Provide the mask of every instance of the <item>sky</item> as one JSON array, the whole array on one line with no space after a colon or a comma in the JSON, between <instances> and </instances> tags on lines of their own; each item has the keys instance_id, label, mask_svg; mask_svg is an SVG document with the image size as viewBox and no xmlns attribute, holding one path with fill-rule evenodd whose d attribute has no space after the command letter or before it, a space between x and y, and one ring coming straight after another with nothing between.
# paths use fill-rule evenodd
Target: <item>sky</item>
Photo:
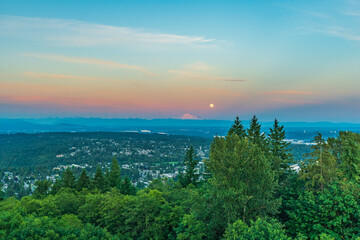
<instances>
[{"instance_id":1,"label":"sky","mask_svg":"<svg viewBox=\"0 0 360 240\"><path fill-rule=\"evenodd\" d=\"M131 1L111 0L97 1L64 0L60 1L36 0L0 0L0 118L77 117L140 118L233 119L237 114L242 119L249 119L254 113L264 122L276 118L284 121L315 121L360 122L360 0L303 0L203 1L173 0Z\"/></svg>"}]
</instances>

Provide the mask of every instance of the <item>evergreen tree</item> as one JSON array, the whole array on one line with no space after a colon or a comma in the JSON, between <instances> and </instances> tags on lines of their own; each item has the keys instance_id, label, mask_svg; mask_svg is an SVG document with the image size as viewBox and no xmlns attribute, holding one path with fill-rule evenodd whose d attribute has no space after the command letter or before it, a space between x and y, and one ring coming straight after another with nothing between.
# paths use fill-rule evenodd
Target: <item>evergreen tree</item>
<instances>
[{"instance_id":1,"label":"evergreen tree","mask_svg":"<svg viewBox=\"0 0 360 240\"><path fill-rule=\"evenodd\" d=\"M93 182L93 187L97 189L101 190L101 192L103 192L107 191L107 182L104 176L100 167L101 166L98 166L92 182Z\"/></svg>"},{"instance_id":2,"label":"evergreen tree","mask_svg":"<svg viewBox=\"0 0 360 240\"><path fill-rule=\"evenodd\" d=\"M202 177L205 183L206 182L212 177L211 171L210 171L208 166L205 164L204 167L204 171L202 173Z\"/></svg>"},{"instance_id":3,"label":"evergreen tree","mask_svg":"<svg viewBox=\"0 0 360 240\"><path fill-rule=\"evenodd\" d=\"M51 193L52 195L56 195L56 194L63 186L62 179L58 178L57 178L51 188L50 194Z\"/></svg>"},{"instance_id":4,"label":"evergreen tree","mask_svg":"<svg viewBox=\"0 0 360 240\"><path fill-rule=\"evenodd\" d=\"M349 180L359 181L360 177L360 146L353 138L349 137L343 141L343 143L341 155L341 169L343 172L345 178Z\"/></svg>"},{"instance_id":5,"label":"evergreen tree","mask_svg":"<svg viewBox=\"0 0 360 240\"><path fill-rule=\"evenodd\" d=\"M269 142L270 150L271 153L273 157L272 166L275 171L278 172L280 178L282 179L286 173L290 172L290 165L288 165L292 162L293 158L289 148L290 143L285 141L286 133L285 135L284 125L280 126L278 121L276 118L274 122L273 128L270 128Z\"/></svg>"},{"instance_id":6,"label":"evergreen tree","mask_svg":"<svg viewBox=\"0 0 360 240\"><path fill-rule=\"evenodd\" d=\"M0 201L4 200L6 195L4 191L3 190L3 185L1 181L0 182Z\"/></svg>"},{"instance_id":7,"label":"evergreen tree","mask_svg":"<svg viewBox=\"0 0 360 240\"><path fill-rule=\"evenodd\" d=\"M43 197L47 195L50 188L52 184L47 180L39 181L41 180L35 182L35 184L36 188L34 192L34 196L37 198L39 198Z\"/></svg>"},{"instance_id":8,"label":"evergreen tree","mask_svg":"<svg viewBox=\"0 0 360 240\"><path fill-rule=\"evenodd\" d=\"M248 140L254 144L258 145L261 149L265 151L267 147L266 139L266 135L265 134L261 132L261 125L258 121L257 117L254 115L250 122L249 128L247 132L248 132Z\"/></svg>"},{"instance_id":9,"label":"evergreen tree","mask_svg":"<svg viewBox=\"0 0 360 240\"><path fill-rule=\"evenodd\" d=\"M189 185L190 184L196 185L198 181L199 177L199 175L196 170L196 166L198 165L198 160L196 159L197 157L194 149L192 145L188 151L187 151L183 162L186 169L185 172L185 174L181 174L179 177L180 183L185 187Z\"/></svg>"},{"instance_id":10,"label":"evergreen tree","mask_svg":"<svg viewBox=\"0 0 360 240\"><path fill-rule=\"evenodd\" d=\"M114 187L118 188L120 187L121 179L121 173L120 168L114 156L111 166L110 171L109 173L108 171L107 178L108 182L110 187Z\"/></svg>"},{"instance_id":11,"label":"evergreen tree","mask_svg":"<svg viewBox=\"0 0 360 240\"><path fill-rule=\"evenodd\" d=\"M76 184L77 190L80 191L84 188L85 188L89 189L90 187L90 182L89 177L88 177L85 169L83 169L81 174Z\"/></svg>"},{"instance_id":12,"label":"evergreen tree","mask_svg":"<svg viewBox=\"0 0 360 240\"><path fill-rule=\"evenodd\" d=\"M360 174L356 174L359 165L360 145L360 134L347 131L340 131L339 135L335 138L328 138L327 142L331 149L332 155L336 158L336 162L340 167L343 172L344 176L348 179L356 180L355 177Z\"/></svg>"},{"instance_id":13,"label":"evergreen tree","mask_svg":"<svg viewBox=\"0 0 360 240\"><path fill-rule=\"evenodd\" d=\"M0 201L4 200L5 196L5 194L2 190L2 186L0 184Z\"/></svg>"},{"instance_id":14,"label":"evergreen tree","mask_svg":"<svg viewBox=\"0 0 360 240\"><path fill-rule=\"evenodd\" d=\"M333 181L337 177L336 161L333 155L331 154L329 145L325 141L320 133L314 137L313 142L316 144L311 147L312 151L308 156L310 156L306 160L306 162L302 164L300 175L300 179L306 180L306 186L311 186L314 190L318 190L323 191L325 186Z\"/></svg>"},{"instance_id":15,"label":"evergreen tree","mask_svg":"<svg viewBox=\"0 0 360 240\"><path fill-rule=\"evenodd\" d=\"M62 178L62 187L73 188L77 187L76 186L76 180L72 170L68 167L64 172Z\"/></svg>"},{"instance_id":16,"label":"evergreen tree","mask_svg":"<svg viewBox=\"0 0 360 240\"><path fill-rule=\"evenodd\" d=\"M20 183L20 188L18 193L17 198L20 199L25 196L28 195L26 189L24 187L24 183L22 180Z\"/></svg>"},{"instance_id":17,"label":"evergreen tree","mask_svg":"<svg viewBox=\"0 0 360 240\"><path fill-rule=\"evenodd\" d=\"M246 129L245 131L244 127L239 119L239 118L237 115L233 125L231 127L228 132L228 135L233 134L235 134L239 136L239 138L243 138L246 137Z\"/></svg>"},{"instance_id":18,"label":"evergreen tree","mask_svg":"<svg viewBox=\"0 0 360 240\"><path fill-rule=\"evenodd\" d=\"M136 193L136 189L131 183L128 177L125 177L121 184L120 188L120 192L125 195L135 195Z\"/></svg>"}]
</instances>

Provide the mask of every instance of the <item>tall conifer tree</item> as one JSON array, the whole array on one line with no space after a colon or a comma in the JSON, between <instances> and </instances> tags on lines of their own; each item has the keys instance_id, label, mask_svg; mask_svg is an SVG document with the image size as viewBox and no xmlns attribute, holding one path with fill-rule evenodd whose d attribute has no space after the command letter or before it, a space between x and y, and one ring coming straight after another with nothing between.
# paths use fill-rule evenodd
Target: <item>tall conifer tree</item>
<instances>
[{"instance_id":1,"label":"tall conifer tree","mask_svg":"<svg viewBox=\"0 0 360 240\"><path fill-rule=\"evenodd\" d=\"M196 185L199 178L199 175L196 170L198 163L197 157L194 149L192 145L189 150L186 153L186 155L184 159L184 163L186 170L185 169L185 174L181 174L180 177L180 183L185 187L189 185L190 184Z\"/></svg>"},{"instance_id":2,"label":"tall conifer tree","mask_svg":"<svg viewBox=\"0 0 360 240\"><path fill-rule=\"evenodd\" d=\"M359 181L360 179L360 147L358 143L353 139L351 135L342 141L343 143L341 155L341 170L343 171L344 177L348 179L349 180Z\"/></svg>"},{"instance_id":3,"label":"tall conifer tree","mask_svg":"<svg viewBox=\"0 0 360 240\"><path fill-rule=\"evenodd\" d=\"M71 168L67 167L63 174L62 181L62 187L73 188L75 188L76 184L76 179Z\"/></svg>"},{"instance_id":4,"label":"tall conifer tree","mask_svg":"<svg viewBox=\"0 0 360 240\"><path fill-rule=\"evenodd\" d=\"M101 166L98 166L96 172L92 181L93 183L93 187L98 189L102 191L103 192L107 191L107 182L104 176L100 167Z\"/></svg>"},{"instance_id":5,"label":"tall conifer tree","mask_svg":"<svg viewBox=\"0 0 360 240\"><path fill-rule=\"evenodd\" d=\"M39 180L35 182L35 186L37 187L34 192L34 196L37 198L39 198L43 197L47 195L52 184L47 180L45 180L41 181Z\"/></svg>"},{"instance_id":6,"label":"tall conifer tree","mask_svg":"<svg viewBox=\"0 0 360 240\"><path fill-rule=\"evenodd\" d=\"M246 137L246 129L245 131L244 127L239 119L239 118L237 115L233 125L231 127L228 132L228 135L233 134L235 134L239 136L239 138L243 138Z\"/></svg>"},{"instance_id":7,"label":"tall conifer tree","mask_svg":"<svg viewBox=\"0 0 360 240\"><path fill-rule=\"evenodd\" d=\"M121 171L119 166L115 157L114 157L111 165L110 172L108 172L107 177L108 182L110 187L114 187L118 188L120 187L121 179Z\"/></svg>"},{"instance_id":8,"label":"tall conifer tree","mask_svg":"<svg viewBox=\"0 0 360 240\"><path fill-rule=\"evenodd\" d=\"M136 189L131 183L129 178L127 177L125 177L121 184L120 191L122 194L127 195L135 195L136 193Z\"/></svg>"},{"instance_id":9,"label":"tall conifer tree","mask_svg":"<svg viewBox=\"0 0 360 240\"><path fill-rule=\"evenodd\" d=\"M289 147L290 143L285 141L286 134L284 129L284 125L280 126L278 121L279 120L275 119L273 127L271 128L270 129L269 139L270 151L273 157L272 166L275 171L280 175L280 177L290 171L290 164L293 160L293 156L290 151Z\"/></svg>"},{"instance_id":10,"label":"tall conifer tree","mask_svg":"<svg viewBox=\"0 0 360 240\"><path fill-rule=\"evenodd\" d=\"M85 169L83 169L81 174L77 182L76 186L78 191L80 191L84 188L85 188L89 189L90 187L90 182L89 177L88 177Z\"/></svg>"},{"instance_id":11,"label":"tall conifer tree","mask_svg":"<svg viewBox=\"0 0 360 240\"><path fill-rule=\"evenodd\" d=\"M261 132L261 125L258 120L256 116L254 115L251 120L250 123L248 131L247 130L248 134L247 134L250 141L251 142L257 145L264 151L266 150L267 146L266 140L266 136L265 134Z\"/></svg>"},{"instance_id":12,"label":"tall conifer tree","mask_svg":"<svg viewBox=\"0 0 360 240\"><path fill-rule=\"evenodd\" d=\"M329 145L326 142L320 133L314 137L313 142L316 144L311 147L312 151L308 156L305 163L301 166L300 179L306 180L306 185L311 187L315 190L323 191L325 187L335 179L337 175L336 161L333 155L331 154Z\"/></svg>"}]
</instances>

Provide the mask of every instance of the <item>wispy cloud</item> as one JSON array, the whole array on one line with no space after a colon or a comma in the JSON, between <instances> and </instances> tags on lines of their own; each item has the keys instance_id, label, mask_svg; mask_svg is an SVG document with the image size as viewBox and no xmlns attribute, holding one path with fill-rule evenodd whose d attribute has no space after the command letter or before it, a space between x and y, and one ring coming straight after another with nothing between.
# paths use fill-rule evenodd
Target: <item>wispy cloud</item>
<instances>
[{"instance_id":1,"label":"wispy cloud","mask_svg":"<svg viewBox=\"0 0 360 240\"><path fill-rule=\"evenodd\" d=\"M81 58L68 56L58 55L48 54L26 53L21 53L22 56L32 57L37 58L50 60L55 61L74 63L84 64L95 65L105 66L113 68L127 69L132 70L138 71L150 76L156 76L157 74L151 72L146 70L142 67L134 65L130 65L122 63L104 60L92 58Z\"/></svg>"},{"instance_id":2,"label":"wispy cloud","mask_svg":"<svg viewBox=\"0 0 360 240\"><path fill-rule=\"evenodd\" d=\"M271 101L274 102L275 102L288 105L288 104L293 105L299 105L310 104L314 103L313 101L305 100L292 99L278 98L272 98Z\"/></svg>"},{"instance_id":3,"label":"wispy cloud","mask_svg":"<svg viewBox=\"0 0 360 240\"><path fill-rule=\"evenodd\" d=\"M199 80L211 80L215 81L234 82L244 82L247 80L241 79L232 78L228 78L213 76L216 74L207 72L205 72L211 69L210 67L204 64L197 64L195 65L188 65L186 66L186 70L169 70L168 73L174 74L178 77L194 79Z\"/></svg>"},{"instance_id":4,"label":"wispy cloud","mask_svg":"<svg viewBox=\"0 0 360 240\"><path fill-rule=\"evenodd\" d=\"M214 80L228 82L245 82L248 80L242 79L231 79L227 78L211 77L203 77L199 78L196 79L205 79Z\"/></svg>"},{"instance_id":5,"label":"wispy cloud","mask_svg":"<svg viewBox=\"0 0 360 240\"><path fill-rule=\"evenodd\" d=\"M342 27L338 25L336 26L329 24L323 24L323 25L316 27L303 27L299 29L303 30L306 33L315 33L338 38L350 41L360 41L360 33L358 29L345 27Z\"/></svg>"},{"instance_id":6,"label":"wispy cloud","mask_svg":"<svg viewBox=\"0 0 360 240\"><path fill-rule=\"evenodd\" d=\"M189 93L191 95L202 94L205 96L214 96L231 97L229 98L236 97L242 97L245 95L236 91L212 87L195 87L185 86L183 87L178 87L177 89L181 91Z\"/></svg>"},{"instance_id":7,"label":"wispy cloud","mask_svg":"<svg viewBox=\"0 0 360 240\"><path fill-rule=\"evenodd\" d=\"M115 109L116 104L112 101L105 99L80 98L72 97L45 96L38 95L20 96L4 95L0 94L0 103L5 104L11 104L29 106L29 107L36 106L42 107L49 106L54 106L63 107L69 109L75 109L80 110L83 108L90 108L97 109L95 108L108 109ZM121 103L117 103L117 107Z\"/></svg>"},{"instance_id":8,"label":"wispy cloud","mask_svg":"<svg viewBox=\"0 0 360 240\"><path fill-rule=\"evenodd\" d=\"M352 11L347 11L342 13L345 15L350 16L360 17L358 16L360 16L360 12Z\"/></svg>"},{"instance_id":9,"label":"wispy cloud","mask_svg":"<svg viewBox=\"0 0 360 240\"><path fill-rule=\"evenodd\" d=\"M346 0L345 2L351 5L356 6L360 6L360 1L356 0Z\"/></svg>"},{"instance_id":10,"label":"wispy cloud","mask_svg":"<svg viewBox=\"0 0 360 240\"><path fill-rule=\"evenodd\" d=\"M81 76L69 75L57 74L53 74L34 72L24 72L22 75L22 76L31 78L42 79L50 79L69 80L101 80L101 78L91 77Z\"/></svg>"},{"instance_id":11,"label":"wispy cloud","mask_svg":"<svg viewBox=\"0 0 360 240\"><path fill-rule=\"evenodd\" d=\"M306 15L318 18L324 19L329 18L329 15L326 14L321 12L312 11L304 10L296 8L289 8L287 9L293 10Z\"/></svg>"},{"instance_id":12,"label":"wispy cloud","mask_svg":"<svg viewBox=\"0 0 360 240\"><path fill-rule=\"evenodd\" d=\"M151 43L154 44L164 44L199 45L214 44L216 40L199 36L193 36L159 33L153 31L133 28L104 25L80 21L74 20L60 19L34 18L0 15L0 35L14 36L19 37L39 40L61 45L80 46L109 45L134 44L134 43L145 44Z\"/></svg>"},{"instance_id":13,"label":"wispy cloud","mask_svg":"<svg viewBox=\"0 0 360 240\"><path fill-rule=\"evenodd\" d=\"M275 91L263 92L260 94L265 95L311 95L315 94L314 92L304 91L297 91L291 90L287 90L285 91Z\"/></svg>"},{"instance_id":14,"label":"wispy cloud","mask_svg":"<svg viewBox=\"0 0 360 240\"><path fill-rule=\"evenodd\" d=\"M310 33L314 33L334 37L345 40L352 41L360 41L359 21L353 21L355 20L359 20L358 17L360 17L360 1L344 0L346 1L335 1L337 6L327 10L327 13L325 14L320 11L308 11L303 9L293 8L289 8L289 9L297 12L303 14L303 19L308 24L303 24L303 26L297 28L302 31L301 32L309 34Z\"/></svg>"}]
</instances>

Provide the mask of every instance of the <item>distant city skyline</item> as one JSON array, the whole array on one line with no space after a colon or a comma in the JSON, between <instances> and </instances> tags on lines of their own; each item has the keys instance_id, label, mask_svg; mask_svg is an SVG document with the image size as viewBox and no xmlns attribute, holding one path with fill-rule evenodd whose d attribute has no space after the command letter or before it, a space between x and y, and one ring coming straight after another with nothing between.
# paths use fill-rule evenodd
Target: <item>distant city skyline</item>
<instances>
[{"instance_id":1,"label":"distant city skyline","mask_svg":"<svg viewBox=\"0 0 360 240\"><path fill-rule=\"evenodd\" d=\"M246 120L256 113L261 121L271 121L276 117L283 121L313 121L360 122L360 1L354 0L287 1L283 0L265 1L164 1L90 1L0 0L0 118L85 117L120 118L145 118L222 119L231 120L237 115Z\"/></svg>"}]
</instances>

